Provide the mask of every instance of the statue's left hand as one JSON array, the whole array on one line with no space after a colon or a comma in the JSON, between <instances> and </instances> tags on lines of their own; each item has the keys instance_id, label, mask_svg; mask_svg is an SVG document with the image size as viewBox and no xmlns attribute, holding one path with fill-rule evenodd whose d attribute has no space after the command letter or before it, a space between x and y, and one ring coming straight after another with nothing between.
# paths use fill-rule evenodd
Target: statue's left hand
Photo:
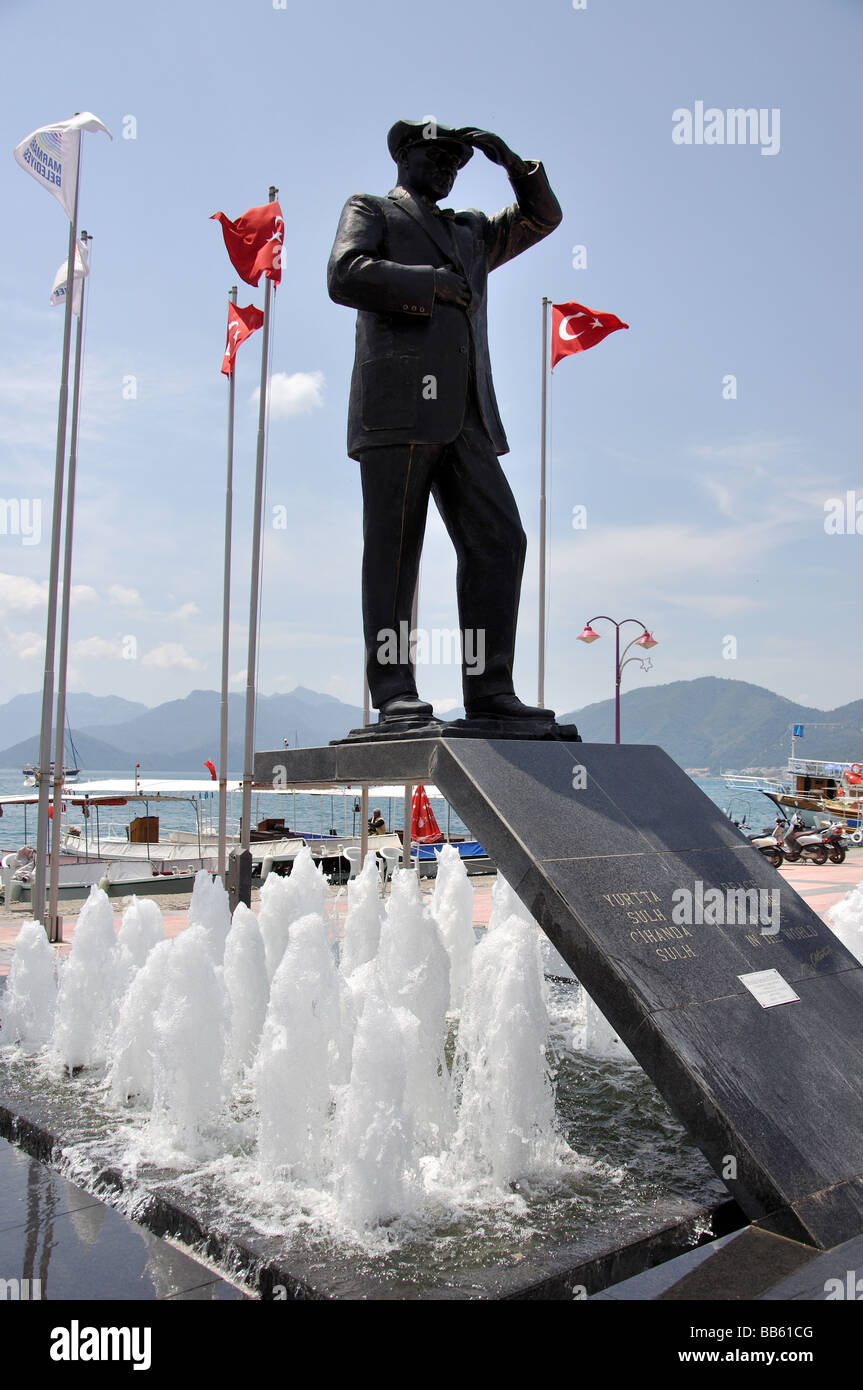
<instances>
[{"instance_id":1,"label":"statue's left hand","mask_svg":"<svg viewBox=\"0 0 863 1390\"><path fill-rule=\"evenodd\" d=\"M518 176L527 172L528 164L511 150L500 137L490 132L474 128L461 128L458 133L462 139L484 153L489 160L504 167L509 174Z\"/></svg>"}]
</instances>

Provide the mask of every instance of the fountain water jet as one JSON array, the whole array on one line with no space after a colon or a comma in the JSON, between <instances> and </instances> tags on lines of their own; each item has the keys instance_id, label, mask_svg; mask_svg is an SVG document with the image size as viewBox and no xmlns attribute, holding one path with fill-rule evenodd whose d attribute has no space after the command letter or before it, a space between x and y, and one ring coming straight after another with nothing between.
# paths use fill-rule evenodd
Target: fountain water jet
<instances>
[{"instance_id":1,"label":"fountain water jet","mask_svg":"<svg viewBox=\"0 0 863 1390\"><path fill-rule=\"evenodd\" d=\"M478 944L462 1012L455 1066L456 1083L461 1093L458 1125L453 1144L451 1170L465 1180L488 1177L498 1188L522 1178L547 1174L559 1166L568 1150L555 1127L555 1099L545 1054L548 1026L546 995L539 943L534 929L513 914Z\"/></svg>"},{"instance_id":2,"label":"fountain water jet","mask_svg":"<svg viewBox=\"0 0 863 1390\"><path fill-rule=\"evenodd\" d=\"M104 1064L108 1058L113 1030L123 988L129 984L131 959L125 948L119 949L115 935L112 910L106 894L94 885L79 915L71 953L62 964L51 1047L69 1071L80 1067Z\"/></svg>"},{"instance_id":3,"label":"fountain water jet","mask_svg":"<svg viewBox=\"0 0 863 1390\"><path fill-rule=\"evenodd\" d=\"M137 970L143 966L152 948L164 939L164 929L161 910L154 901L133 896L131 902L124 911L117 939L119 945L123 946L129 951Z\"/></svg>"},{"instance_id":4,"label":"fountain water jet","mask_svg":"<svg viewBox=\"0 0 863 1390\"><path fill-rule=\"evenodd\" d=\"M20 1047L25 1053L36 1053L48 1043L52 1032L57 992L57 969L56 960L42 925L36 922L23 923L16 939L15 949L3 1001L3 1015L0 1021L0 1047L11 1045Z\"/></svg>"},{"instance_id":5,"label":"fountain water jet","mask_svg":"<svg viewBox=\"0 0 863 1390\"><path fill-rule=\"evenodd\" d=\"M291 925L286 950L273 978L266 1018L252 1074L259 1107L258 1136L258 1166L264 1176L287 1174L308 1181L320 1180L324 1166L324 1142L331 1101L331 1084L341 1062L341 1019L339 983L322 916L310 913Z\"/></svg>"},{"instance_id":6,"label":"fountain water jet","mask_svg":"<svg viewBox=\"0 0 863 1390\"><path fill-rule=\"evenodd\" d=\"M431 909L450 959L450 1009L459 1011L469 979L475 942L473 923L473 892L457 849L451 845L444 845L437 855L438 863Z\"/></svg>"},{"instance_id":7,"label":"fountain water jet","mask_svg":"<svg viewBox=\"0 0 863 1390\"><path fill-rule=\"evenodd\" d=\"M266 1014L269 984L264 943L255 914L242 903L235 910L226 943L224 959L224 982L228 997L229 1035L225 1059L225 1077L229 1084L242 1075L253 1062L260 1040Z\"/></svg>"},{"instance_id":8,"label":"fountain water jet","mask_svg":"<svg viewBox=\"0 0 863 1390\"><path fill-rule=\"evenodd\" d=\"M406 1102L407 1073L402 1025L395 1010L388 1004L375 974L366 991L364 1008L355 1033L350 1081L337 1105L334 1128L333 1159L336 1192L342 1219L357 1230L418 1211L422 1198L410 1109Z\"/></svg>"},{"instance_id":9,"label":"fountain water jet","mask_svg":"<svg viewBox=\"0 0 863 1390\"><path fill-rule=\"evenodd\" d=\"M346 979L355 970L373 960L377 953L380 939L382 912L380 893L380 876L374 851L368 851L362 870L347 886L348 908L344 924L340 961L340 968Z\"/></svg>"},{"instance_id":10,"label":"fountain water jet","mask_svg":"<svg viewBox=\"0 0 863 1390\"><path fill-rule=\"evenodd\" d=\"M291 925L305 915L325 915L327 895L327 882L320 867L315 865L308 847L304 846L294 860L290 876L286 877L270 873L261 888L258 916L259 924L265 947L268 973L272 981L287 945Z\"/></svg>"},{"instance_id":11,"label":"fountain water jet","mask_svg":"<svg viewBox=\"0 0 863 1390\"><path fill-rule=\"evenodd\" d=\"M154 1017L152 1103L148 1131L148 1144L164 1161L182 1164L212 1156L218 1150L214 1132L225 1096L222 1072L226 1038L226 1000L223 982L212 959L213 935L206 925L200 924L190 927L168 944L163 991Z\"/></svg>"},{"instance_id":12,"label":"fountain water jet","mask_svg":"<svg viewBox=\"0 0 863 1390\"><path fill-rule=\"evenodd\" d=\"M391 892L382 926L378 959L381 983L388 1002L395 1009L404 1011L402 1018L407 1070L407 1104L412 1112L417 1141L426 1153L439 1149L451 1130L450 1078L444 1055L450 994L450 960L436 924L424 904L416 875L412 870L400 869L393 874Z\"/></svg>"}]
</instances>

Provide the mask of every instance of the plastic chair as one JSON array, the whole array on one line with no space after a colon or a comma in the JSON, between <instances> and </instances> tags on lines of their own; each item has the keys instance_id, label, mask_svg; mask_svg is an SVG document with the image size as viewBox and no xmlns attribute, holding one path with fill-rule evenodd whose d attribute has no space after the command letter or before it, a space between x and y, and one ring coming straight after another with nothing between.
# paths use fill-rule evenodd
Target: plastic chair
<instances>
[{"instance_id":1,"label":"plastic chair","mask_svg":"<svg viewBox=\"0 0 863 1390\"><path fill-rule=\"evenodd\" d=\"M362 852L360 846L351 846L339 849L341 856L348 861L350 868L349 875L349 879L355 878L362 868Z\"/></svg>"},{"instance_id":2,"label":"plastic chair","mask_svg":"<svg viewBox=\"0 0 863 1390\"><path fill-rule=\"evenodd\" d=\"M391 878L394 871L401 863L402 850L396 846L381 847L377 852L384 861L382 873L382 888L385 893L387 884Z\"/></svg>"}]
</instances>

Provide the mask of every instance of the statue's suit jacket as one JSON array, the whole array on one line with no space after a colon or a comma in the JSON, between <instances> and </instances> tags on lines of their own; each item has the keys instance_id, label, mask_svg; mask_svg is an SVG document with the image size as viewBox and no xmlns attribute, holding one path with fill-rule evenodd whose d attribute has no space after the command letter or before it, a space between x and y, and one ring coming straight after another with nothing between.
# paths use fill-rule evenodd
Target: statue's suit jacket
<instances>
[{"instance_id":1,"label":"statue's suit jacket","mask_svg":"<svg viewBox=\"0 0 863 1390\"><path fill-rule=\"evenodd\" d=\"M398 186L385 197L360 194L349 199L343 210L328 267L328 289L333 301L357 309L356 350L348 417L348 454L357 460L368 448L406 444L448 444L460 434L472 367L485 428L498 454L507 453L508 446L496 403L489 360L486 313L488 273L541 240L561 222L562 213L541 164L536 163L523 175L511 179L517 202L490 217L477 210L460 211L443 219L429 205ZM467 310L434 299L434 268L451 268L461 273L471 288L471 301Z\"/></svg>"}]
</instances>

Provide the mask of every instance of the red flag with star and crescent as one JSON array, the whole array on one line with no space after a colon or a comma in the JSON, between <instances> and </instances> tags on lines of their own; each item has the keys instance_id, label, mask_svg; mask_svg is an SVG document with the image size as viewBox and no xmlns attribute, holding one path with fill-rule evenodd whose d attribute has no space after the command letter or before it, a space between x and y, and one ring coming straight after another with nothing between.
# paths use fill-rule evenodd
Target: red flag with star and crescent
<instances>
[{"instance_id":1,"label":"red flag with star and crescent","mask_svg":"<svg viewBox=\"0 0 863 1390\"><path fill-rule=\"evenodd\" d=\"M284 221L278 200L264 205L252 208L232 222L222 211L212 215L210 219L220 221L227 252L237 273L248 284L257 287L262 272L276 285L280 283L283 246Z\"/></svg>"},{"instance_id":2,"label":"red flag with star and crescent","mask_svg":"<svg viewBox=\"0 0 863 1390\"><path fill-rule=\"evenodd\" d=\"M612 313L600 313L574 302L552 305L552 337L551 364L552 370L560 359L571 354L584 351L594 346L609 334L620 329L627 329L628 325Z\"/></svg>"},{"instance_id":3,"label":"red flag with star and crescent","mask_svg":"<svg viewBox=\"0 0 863 1390\"><path fill-rule=\"evenodd\" d=\"M433 812L424 785L418 785L414 790L411 809L411 840L416 843L426 843L440 840L442 835Z\"/></svg>"},{"instance_id":4,"label":"red flag with star and crescent","mask_svg":"<svg viewBox=\"0 0 863 1390\"><path fill-rule=\"evenodd\" d=\"M221 368L223 374L229 375L233 373L236 355L239 345L243 342L262 326L264 317L262 311L252 304L242 308L229 302L228 309L227 340Z\"/></svg>"}]
</instances>

